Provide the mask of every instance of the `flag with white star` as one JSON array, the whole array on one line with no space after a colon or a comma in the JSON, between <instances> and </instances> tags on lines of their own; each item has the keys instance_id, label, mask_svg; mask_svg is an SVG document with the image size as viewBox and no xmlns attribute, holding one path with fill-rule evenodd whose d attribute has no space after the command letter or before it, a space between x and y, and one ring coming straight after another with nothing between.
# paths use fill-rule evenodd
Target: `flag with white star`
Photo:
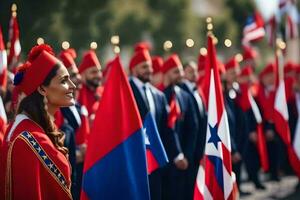
<instances>
[{"instance_id":1,"label":"flag with white star","mask_svg":"<svg viewBox=\"0 0 300 200\"><path fill-rule=\"evenodd\" d=\"M220 78L217 66L215 50L211 35L208 38L208 63L209 71L208 69L210 79L209 82L208 115L207 133L204 158L201 163L199 169L196 182L194 196L194 200L205 199L212 200L233 199L233 185L231 161L231 148L228 121L226 111L224 107L224 103Z\"/></svg>"}]
</instances>

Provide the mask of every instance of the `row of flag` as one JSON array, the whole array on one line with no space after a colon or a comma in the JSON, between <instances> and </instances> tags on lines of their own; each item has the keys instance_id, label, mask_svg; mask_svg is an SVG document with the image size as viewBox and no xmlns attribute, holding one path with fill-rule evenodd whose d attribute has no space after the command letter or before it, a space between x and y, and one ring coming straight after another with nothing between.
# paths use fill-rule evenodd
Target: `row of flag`
<instances>
[{"instance_id":1,"label":"row of flag","mask_svg":"<svg viewBox=\"0 0 300 200\"><path fill-rule=\"evenodd\" d=\"M251 16L247 17L246 23L243 30L243 37L242 42L244 45L248 45L252 42L258 41L266 36L269 44L274 47L275 38L277 37L276 34L278 30L277 30L282 19L285 25L285 34L286 40L287 40L299 37L298 29L299 19L299 15L296 4L296 1L292 0L281 0L276 4L278 4L277 8L269 19L264 20L260 13L257 11Z\"/></svg>"}]
</instances>

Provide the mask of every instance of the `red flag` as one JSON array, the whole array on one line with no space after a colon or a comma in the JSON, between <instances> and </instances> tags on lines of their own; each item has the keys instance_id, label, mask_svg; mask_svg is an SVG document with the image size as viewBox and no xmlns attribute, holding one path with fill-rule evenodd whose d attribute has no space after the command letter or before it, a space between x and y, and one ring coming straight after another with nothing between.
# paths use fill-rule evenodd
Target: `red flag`
<instances>
[{"instance_id":1,"label":"red flag","mask_svg":"<svg viewBox=\"0 0 300 200\"><path fill-rule=\"evenodd\" d=\"M136 103L126 75L121 65L119 56L114 61L106 83L102 98L100 103L88 141L87 149L84 166L83 175L81 199L150 199L146 161L146 153L142 127L142 123Z\"/></svg>"},{"instance_id":2,"label":"red flag","mask_svg":"<svg viewBox=\"0 0 300 200\"><path fill-rule=\"evenodd\" d=\"M9 39L10 45L8 59L8 65L10 69L14 68L17 63L18 62L21 51L21 48L19 34L19 27L17 19L17 15L16 10L12 10L12 15L10 20L9 31Z\"/></svg>"},{"instance_id":3,"label":"red flag","mask_svg":"<svg viewBox=\"0 0 300 200\"><path fill-rule=\"evenodd\" d=\"M1 26L0 29L0 87L4 90L6 90L7 80L7 56L5 47L2 33Z\"/></svg>"},{"instance_id":4,"label":"red flag","mask_svg":"<svg viewBox=\"0 0 300 200\"><path fill-rule=\"evenodd\" d=\"M276 79L277 89L275 97L274 108L274 122L276 130L284 143L287 149L288 156L290 164L297 176L300 178L300 161L296 154L295 150L292 145L291 140L290 127L289 129L288 118L289 118L285 91L285 85L283 77L283 60L281 56L282 55L276 55L276 69L277 75Z\"/></svg>"}]
</instances>

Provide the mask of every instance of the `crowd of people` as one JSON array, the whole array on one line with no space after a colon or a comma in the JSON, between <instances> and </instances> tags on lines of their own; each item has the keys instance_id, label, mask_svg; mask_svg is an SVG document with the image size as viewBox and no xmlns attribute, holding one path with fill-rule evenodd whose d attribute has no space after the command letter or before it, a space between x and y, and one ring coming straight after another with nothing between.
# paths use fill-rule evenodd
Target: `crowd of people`
<instances>
[{"instance_id":1,"label":"crowd of people","mask_svg":"<svg viewBox=\"0 0 300 200\"><path fill-rule=\"evenodd\" d=\"M76 51L71 48L62 50L59 54L55 54L50 46L42 44L32 48L27 59L16 70L7 72L7 86L1 94L8 121L1 124L0 143L1 147L0 166L0 199L21 199L25 196L29 199L79 199L80 195L85 155L90 131L97 124L93 124L105 85L105 81L112 66L110 61L103 68L94 50L85 51L79 66L76 61ZM193 199L195 183L200 162L204 155L206 139L208 94L205 72L208 57L205 51L200 52L197 62L192 60L182 63L178 54L172 54L166 58L152 55L148 42L141 42L135 45L128 67L128 78L142 121L149 111L155 119L161 140L168 156L169 164L148 174L151 199L157 200L164 199ZM266 145L269 169L265 169L269 175L270 180L279 181L283 174L293 173L289 165L286 150L274 127L274 103L276 88L275 60L269 64L257 75L255 63L257 52L249 47L244 47L242 62L235 55L223 64L219 59L217 64L221 78L225 105L230 132L232 168L235 174L240 195L247 195L247 191L241 190L241 166L244 165L249 179L259 191L266 189L259 176L262 168L262 159L257 145L262 138L258 136L258 126L261 125ZM284 67L285 88L289 114L289 122L292 142L300 127L298 117L300 109L300 66L287 60Z\"/></svg>"}]
</instances>

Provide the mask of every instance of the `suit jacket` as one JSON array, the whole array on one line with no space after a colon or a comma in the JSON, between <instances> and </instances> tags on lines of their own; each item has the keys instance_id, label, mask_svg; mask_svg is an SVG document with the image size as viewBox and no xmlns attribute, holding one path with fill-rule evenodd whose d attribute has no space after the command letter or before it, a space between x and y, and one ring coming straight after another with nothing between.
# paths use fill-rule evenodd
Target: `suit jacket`
<instances>
[{"instance_id":1,"label":"suit jacket","mask_svg":"<svg viewBox=\"0 0 300 200\"><path fill-rule=\"evenodd\" d=\"M198 128L196 132L196 143L194 157L196 166L197 165L199 165L199 162L202 158L204 153L206 138L207 118L207 113L205 109L205 106L202 99L201 98L200 93L199 96L201 101L197 101L194 92L187 84L188 83L183 83L179 85L181 86L180 87L189 94L192 100L192 101L197 118L196 117L198 124ZM202 109L198 108L201 107L202 107Z\"/></svg>"},{"instance_id":2,"label":"suit jacket","mask_svg":"<svg viewBox=\"0 0 300 200\"><path fill-rule=\"evenodd\" d=\"M183 153L190 163L194 161L194 154L196 142L196 137L199 124L198 125L197 116L192 99L189 94L179 87L177 86L168 86L164 91L169 104L174 94L179 105L180 109L180 115L179 119L177 119L173 133L175 137L175 140L169 142L171 147L169 154L171 159L174 159L179 153Z\"/></svg>"},{"instance_id":3,"label":"suit jacket","mask_svg":"<svg viewBox=\"0 0 300 200\"><path fill-rule=\"evenodd\" d=\"M167 101L163 93L151 85L149 83L149 89L152 95L154 101L155 109L155 116L154 116L159 133L164 146L166 151L168 152L168 141L173 140L173 135L169 133L171 131L167 126L168 106ZM139 111L140 115L143 121L149 110L143 97L135 83L130 78L129 82L133 92Z\"/></svg>"},{"instance_id":4,"label":"suit jacket","mask_svg":"<svg viewBox=\"0 0 300 200\"><path fill-rule=\"evenodd\" d=\"M236 152L243 153L244 150L245 140L244 138L248 136L249 130L248 124L246 122L246 115L242 110L237 104L236 101L229 96L229 92L227 91L224 96L224 101L225 107L227 114L230 133L231 143L232 153Z\"/></svg>"}]
</instances>

